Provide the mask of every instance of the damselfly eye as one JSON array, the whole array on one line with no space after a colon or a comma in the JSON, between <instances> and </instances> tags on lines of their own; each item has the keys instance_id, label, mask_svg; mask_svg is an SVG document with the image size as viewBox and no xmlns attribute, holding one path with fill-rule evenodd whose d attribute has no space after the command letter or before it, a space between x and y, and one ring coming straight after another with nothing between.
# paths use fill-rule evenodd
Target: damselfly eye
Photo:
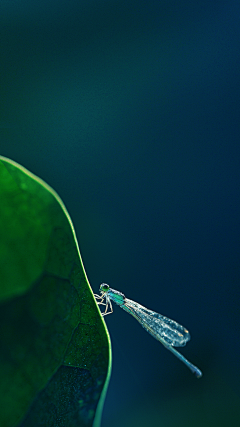
<instances>
[{"instance_id":1,"label":"damselfly eye","mask_svg":"<svg viewBox=\"0 0 240 427\"><path fill-rule=\"evenodd\" d=\"M109 289L109 285L108 285L104 283L100 285L100 291L105 292L107 292Z\"/></svg>"}]
</instances>

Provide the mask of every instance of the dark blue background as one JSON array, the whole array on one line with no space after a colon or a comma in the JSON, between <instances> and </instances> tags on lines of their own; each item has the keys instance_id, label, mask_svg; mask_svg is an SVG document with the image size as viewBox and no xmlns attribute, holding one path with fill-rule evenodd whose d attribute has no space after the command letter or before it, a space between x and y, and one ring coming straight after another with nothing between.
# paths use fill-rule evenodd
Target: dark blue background
<instances>
[{"instance_id":1,"label":"dark blue background","mask_svg":"<svg viewBox=\"0 0 240 427\"><path fill-rule=\"evenodd\" d=\"M240 348L239 344L240 224L240 46L240 1L110 0L92 1L16 0L0 2L1 73L0 153L20 163L50 184L61 196L73 220L87 274L93 289L96 293L102 281L125 293L127 297L180 322L190 330L193 339L181 352L204 371L203 379L197 380L188 369L142 329L136 321L117 307L106 319L113 345L113 370L103 415L103 427L187 426L240 426L239 366Z\"/></svg>"}]
</instances>

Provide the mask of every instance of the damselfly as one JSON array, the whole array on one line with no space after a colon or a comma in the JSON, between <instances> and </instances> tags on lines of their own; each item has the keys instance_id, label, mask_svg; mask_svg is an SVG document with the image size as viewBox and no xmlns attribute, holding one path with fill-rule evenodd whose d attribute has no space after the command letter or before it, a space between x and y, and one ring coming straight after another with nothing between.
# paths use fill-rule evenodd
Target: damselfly
<instances>
[{"instance_id":1,"label":"damselfly","mask_svg":"<svg viewBox=\"0 0 240 427\"><path fill-rule=\"evenodd\" d=\"M103 283L100 286L101 295L94 294L98 305L105 305L105 311L101 314L104 316L113 312L112 304L111 301L113 301L123 309L129 313L141 324L143 328L159 341L180 360L199 378L202 376L202 372L195 366L186 359L183 355L176 351L174 347L180 347L185 345L190 339L190 335L187 329L176 322L153 311L149 310L136 302L133 301L126 298L124 294L115 290L110 288L107 284Z\"/></svg>"}]
</instances>

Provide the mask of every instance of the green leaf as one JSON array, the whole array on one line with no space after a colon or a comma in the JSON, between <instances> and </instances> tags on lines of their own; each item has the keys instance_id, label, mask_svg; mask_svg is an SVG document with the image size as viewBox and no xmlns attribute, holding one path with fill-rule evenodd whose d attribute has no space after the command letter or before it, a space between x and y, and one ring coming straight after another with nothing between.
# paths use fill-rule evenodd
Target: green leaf
<instances>
[{"instance_id":1,"label":"green leaf","mask_svg":"<svg viewBox=\"0 0 240 427\"><path fill-rule=\"evenodd\" d=\"M41 426L56 427L66 427L99 426L102 408L110 375L111 359L111 350L109 336L94 298L83 267L73 226L65 207L57 194L41 180L13 161L0 156L0 409L0 427L36 427Z\"/></svg>"}]
</instances>

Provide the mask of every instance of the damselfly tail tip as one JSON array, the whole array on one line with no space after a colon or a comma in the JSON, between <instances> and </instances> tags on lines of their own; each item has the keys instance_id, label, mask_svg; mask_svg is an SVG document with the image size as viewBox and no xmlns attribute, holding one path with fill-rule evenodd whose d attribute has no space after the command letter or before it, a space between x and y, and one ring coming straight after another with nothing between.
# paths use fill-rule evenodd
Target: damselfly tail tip
<instances>
[{"instance_id":1,"label":"damselfly tail tip","mask_svg":"<svg viewBox=\"0 0 240 427\"><path fill-rule=\"evenodd\" d=\"M195 374L197 378L201 378L203 374L202 374L201 370L196 367L195 366L194 374Z\"/></svg>"}]
</instances>

